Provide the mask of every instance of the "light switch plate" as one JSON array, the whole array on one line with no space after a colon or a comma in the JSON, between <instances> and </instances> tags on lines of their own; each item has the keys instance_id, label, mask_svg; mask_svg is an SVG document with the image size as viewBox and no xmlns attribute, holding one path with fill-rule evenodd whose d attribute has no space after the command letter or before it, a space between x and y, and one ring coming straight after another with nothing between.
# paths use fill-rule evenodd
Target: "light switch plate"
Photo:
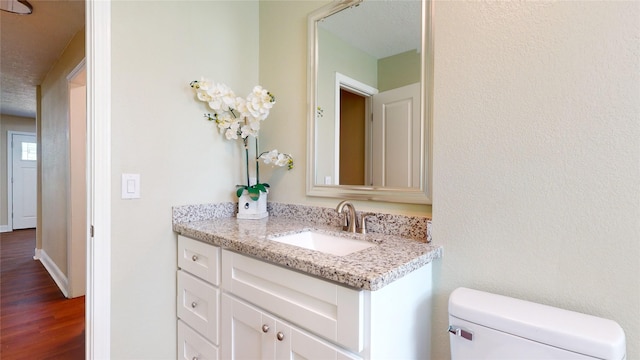
<instances>
[{"instance_id":1,"label":"light switch plate","mask_svg":"<svg viewBox=\"0 0 640 360\"><path fill-rule=\"evenodd\" d=\"M122 173L122 199L135 199L140 198L140 174L126 174Z\"/></svg>"}]
</instances>

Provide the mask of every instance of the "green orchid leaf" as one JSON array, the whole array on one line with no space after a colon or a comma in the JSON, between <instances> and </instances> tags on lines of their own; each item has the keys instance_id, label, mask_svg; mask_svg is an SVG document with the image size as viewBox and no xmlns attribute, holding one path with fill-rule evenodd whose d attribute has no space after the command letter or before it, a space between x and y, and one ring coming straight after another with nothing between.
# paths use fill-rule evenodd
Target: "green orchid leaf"
<instances>
[{"instance_id":1,"label":"green orchid leaf","mask_svg":"<svg viewBox=\"0 0 640 360\"><path fill-rule=\"evenodd\" d=\"M266 186L265 188L264 184L258 184L254 185L254 188L262 192L266 192L265 193L267 192Z\"/></svg>"},{"instance_id":2,"label":"green orchid leaf","mask_svg":"<svg viewBox=\"0 0 640 360\"><path fill-rule=\"evenodd\" d=\"M241 197L242 193L244 192L245 188L244 186L239 186L236 192L237 197Z\"/></svg>"},{"instance_id":3,"label":"green orchid leaf","mask_svg":"<svg viewBox=\"0 0 640 360\"><path fill-rule=\"evenodd\" d=\"M260 195L260 190L255 188L255 186L253 187L251 187L247 190L249 195L252 200L256 201L259 199Z\"/></svg>"}]
</instances>

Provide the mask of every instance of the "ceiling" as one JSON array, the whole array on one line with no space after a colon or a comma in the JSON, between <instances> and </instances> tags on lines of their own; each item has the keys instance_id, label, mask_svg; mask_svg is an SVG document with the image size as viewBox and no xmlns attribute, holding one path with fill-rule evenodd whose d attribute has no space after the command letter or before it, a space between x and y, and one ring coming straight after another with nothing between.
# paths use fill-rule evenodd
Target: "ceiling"
<instances>
[{"instance_id":1,"label":"ceiling","mask_svg":"<svg viewBox=\"0 0 640 360\"><path fill-rule=\"evenodd\" d=\"M36 86L40 85L48 72L58 59L75 34L84 28L85 14L85 5L84 0L28 0L33 8L33 13L29 15L17 15L0 10L0 113L10 115L34 118L36 113Z\"/></svg>"},{"instance_id":2,"label":"ceiling","mask_svg":"<svg viewBox=\"0 0 640 360\"><path fill-rule=\"evenodd\" d=\"M421 51L421 35L422 15L421 8L422 0L401 0L369 1L365 0L357 5L347 8L324 19L318 25L339 37L344 41L378 59L394 55L411 50Z\"/></svg>"}]
</instances>

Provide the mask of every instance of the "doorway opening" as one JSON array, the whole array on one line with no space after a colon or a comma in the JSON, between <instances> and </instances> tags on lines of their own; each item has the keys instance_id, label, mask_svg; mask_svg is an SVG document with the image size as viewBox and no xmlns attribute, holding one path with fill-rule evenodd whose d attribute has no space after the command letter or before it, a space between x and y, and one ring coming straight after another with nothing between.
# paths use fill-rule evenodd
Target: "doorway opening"
<instances>
[{"instance_id":1,"label":"doorway opening","mask_svg":"<svg viewBox=\"0 0 640 360\"><path fill-rule=\"evenodd\" d=\"M371 127L373 96L378 93L377 89L340 73L336 73L335 86L335 150L334 163L335 185L371 185L371 178L372 131Z\"/></svg>"}]
</instances>

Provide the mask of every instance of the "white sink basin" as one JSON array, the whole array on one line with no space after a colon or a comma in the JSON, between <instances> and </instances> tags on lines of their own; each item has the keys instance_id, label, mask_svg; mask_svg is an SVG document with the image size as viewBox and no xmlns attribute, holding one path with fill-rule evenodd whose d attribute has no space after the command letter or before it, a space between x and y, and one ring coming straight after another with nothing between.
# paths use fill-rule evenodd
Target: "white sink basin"
<instances>
[{"instance_id":1,"label":"white sink basin","mask_svg":"<svg viewBox=\"0 0 640 360\"><path fill-rule=\"evenodd\" d=\"M369 242L347 238L309 230L298 233L279 236L269 236L268 239L274 241L321 252L327 253L339 256L343 256L371 247L376 245Z\"/></svg>"}]
</instances>

